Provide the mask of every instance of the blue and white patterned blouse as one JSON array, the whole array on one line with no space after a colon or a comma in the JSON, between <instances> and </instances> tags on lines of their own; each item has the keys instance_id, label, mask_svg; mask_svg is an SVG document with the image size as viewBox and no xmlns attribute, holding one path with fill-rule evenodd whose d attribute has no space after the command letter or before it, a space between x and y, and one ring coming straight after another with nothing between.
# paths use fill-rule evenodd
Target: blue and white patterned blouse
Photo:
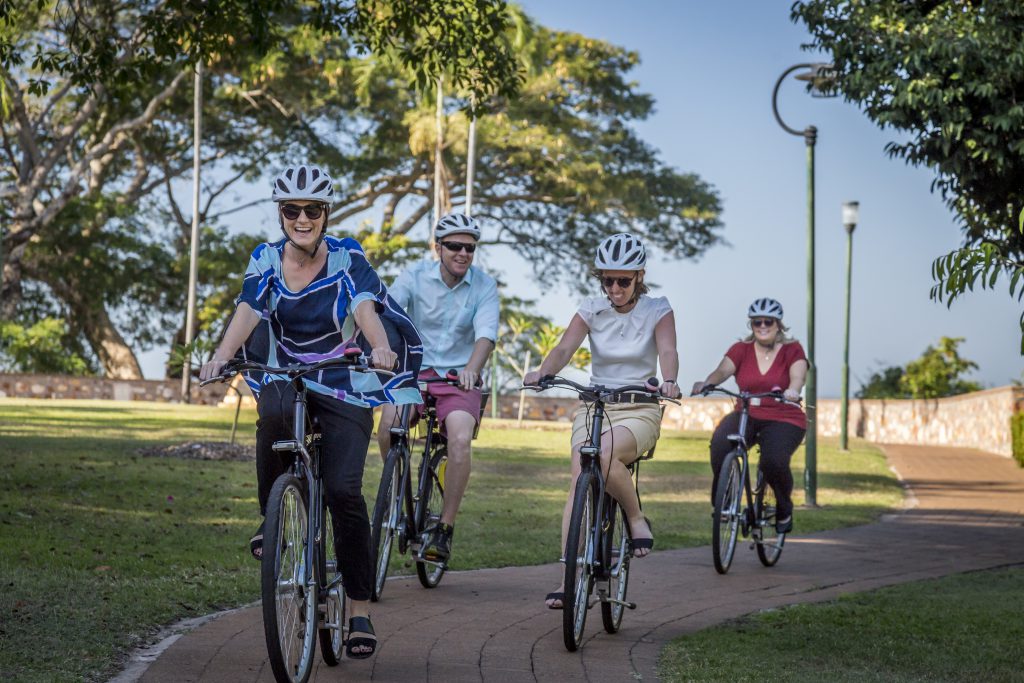
<instances>
[{"instance_id":1,"label":"blue and white patterned blouse","mask_svg":"<svg viewBox=\"0 0 1024 683\"><path fill-rule=\"evenodd\" d=\"M263 318L245 346L244 353L247 358L278 367L299 363L312 363L341 355L348 342L354 341L369 353L369 344L355 325L353 313L362 301L375 300L378 313L386 327L394 327L400 340L389 334L392 350L399 355L395 378L388 378L372 373L360 373L343 367L329 368L303 378L308 390L327 395L357 406L371 407L386 403L399 404L418 403L422 400L415 379L421 365L423 349L419 334L409 317L389 295L387 289L367 260L359 243L351 238L338 239L327 235L321 247L327 249L327 261L319 274L301 291L292 291L287 287L282 272L282 258L286 240L261 244L253 251L236 304L244 301ZM264 385L287 377L262 373L248 373L246 381L256 396Z\"/></svg>"}]
</instances>

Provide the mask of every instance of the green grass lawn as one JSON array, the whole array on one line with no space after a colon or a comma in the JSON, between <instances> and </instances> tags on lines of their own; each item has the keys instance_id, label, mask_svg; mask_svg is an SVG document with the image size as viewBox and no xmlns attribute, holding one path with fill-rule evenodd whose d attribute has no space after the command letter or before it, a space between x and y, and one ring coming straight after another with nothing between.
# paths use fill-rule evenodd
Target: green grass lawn
<instances>
[{"instance_id":1,"label":"green grass lawn","mask_svg":"<svg viewBox=\"0 0 1024 683\"><path fill-rule=\"evenodd\" d=\"M1020 608L1024 603L1024 567L963 574L886 588L874 592L850 595L829 603L793 606L762 613L675 640L663 653L659 666L659 678L664 681L720 681L734 683L746 681L872 681L895 683L925 681L1024 681L1021 657L1024 629Z\"/></svg>"},{"instance_id":2,"label":"green grass lawn","mask_svg":"<svg viewBox=\"0 0 1024 683\"><path fill-rule=\"evenodd\" d=\"M250 462L214 462L145 457L136 452L141 446L228 439L234 409L104 401L39 401L0 399L0 640L0 681L105 680L118 669L126 652L151 638L161 625L258 599L258 565L248 555L248 538L258 523L254 465ZM569 481L568 430L514 429L484 427L475 447L473 477L457 524L452 567L458 569L544 563L558 559L560 517ZM656 459L642 464L641 493L660 549L709 543L710 475L707 460L707 434L666 433L659 443ZM839 454L833 441L819 443L819 509L796 512L796 534L867 522L901 501L901 493L878 450L858 441L850 454ZM380 465L375 452L368 458L364 494L375 496ZM254 411L242 411L242 441L253 444ZM801 450L792 463L798 479L803 467ZM396 571L411 571L396 559Z\"/></svg>"}]
</instances>

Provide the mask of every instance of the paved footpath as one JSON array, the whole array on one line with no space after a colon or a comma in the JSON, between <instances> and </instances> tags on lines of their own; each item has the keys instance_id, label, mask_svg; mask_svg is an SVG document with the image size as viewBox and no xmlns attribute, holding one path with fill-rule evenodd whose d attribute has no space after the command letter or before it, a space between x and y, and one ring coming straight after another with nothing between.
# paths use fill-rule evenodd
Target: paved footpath
<instances>
[{"instance_id":1,"label":"paved footpath","mask_svg":"<svg viewBox=\"0 0 1024 683\"><path fill-rule=\"evenodd\" d=\"M909 509L870 525L789 538L779 565L766 570L742 542L728 576L715 573L708 547L658 552L633 564L629 596L639 607L626 613L619 634L605 634L597 608L590 612L584 646L576 653L568 653L562 644L560 612L544 609L542 596L557 583L558 565L450 573L436 590L422 590L415 578L390 580L383 599L374 609L374 621L382 640L376 657L363 661L345 660L337 667L316 666L312 680L525 682L542 681L655 681L658 653L671 639L752 612L782 605L829 600L842 594L954 573L1024 563L1024 471L1009 459L964 449L886 445L884 451L906 485ZM176 640L151 663L140 678L149 683L274 681L266 657L260 609L246 608L216 618Z\"/></svg>"}]
</instances>

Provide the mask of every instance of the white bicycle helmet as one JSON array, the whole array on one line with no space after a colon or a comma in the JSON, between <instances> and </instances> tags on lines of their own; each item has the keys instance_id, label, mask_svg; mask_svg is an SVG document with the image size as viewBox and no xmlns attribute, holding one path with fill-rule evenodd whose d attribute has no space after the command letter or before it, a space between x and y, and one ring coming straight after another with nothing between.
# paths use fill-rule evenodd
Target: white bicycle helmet
<instances>
[{"instance_id":1,"label":"white bicycle helmet","mask_svg":"<svg viewBox=\"0 0 1024 683\"><path fill-rule=\"evenodd\" d=\"M272 201L279 202L293 200L308 200L321 202L330 205L334 199L333 181L329 174L317 166L304 164L286 168L274 181L273 186Z\"/></svg>"},{"instance_id":2,"label":"white bicycle helmet","mask_svg":"<svg viewBox=\"0 0 1024 683\"><path fill-rule=\"evenodd\" d=\"M642 242L636 237L628 233L618 233L603 240L598 247L594 263L595 267L600 270L615 270L638 271L645 268L646 260L646 253Z\"/></svg>"},{"instance_id":3,"label":"white bicycle helmet","mask_svg":"<svg viewBox=\"0 0 1024 683\"><path fill-rule=\"evenodd\" d=\"M783 317L783 308L779 302L770 298L759 298L752 303L748 309L748 317L751 318L759 317L774 318L781 321Z\"/></svg>"},{"instance_id":4,"label":"white bicycle helmet","mask_svg":"<svg viewBox=\"0 0 1024 683\"><path fill-rule=\"evenodd\" d=\"M434 234L435 240L439 240L445 237L456 234L467 234L478 240L481 238L481 232L480 227L474 218L461 214L452 213L441 218L436 225Z\"/></svg>"}]
</instances>

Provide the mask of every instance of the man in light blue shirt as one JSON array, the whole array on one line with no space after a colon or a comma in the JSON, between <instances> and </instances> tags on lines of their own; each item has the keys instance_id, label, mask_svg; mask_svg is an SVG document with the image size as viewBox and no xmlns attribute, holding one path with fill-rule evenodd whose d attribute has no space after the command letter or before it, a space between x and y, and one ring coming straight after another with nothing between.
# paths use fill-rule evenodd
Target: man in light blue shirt
<instances>
[{"instance_id":1,"label":"man in light blue shirt","mask_svg":"<svg viewBox=\"0 0 1024 683\"><path fill-rule=\"evenodd\" d=\"M483 395L477 386L483 367L494 348L499 322L499 299L495 280L472 264L481 232L475 220L462 214L449 214L440 220L435 229L435 244L438 260L427 259L414 265L398 276L389 288L389 294L411 317L423 341L423 356L421 378L443 376L451 370L458 372L458 387L436 382L426 385L428 392L436 398L437 416L448 438L448 461L446 466L444 502L439 523L431 532L420 553L427 560L443 562L449 558L454 521L469 479L471 464L471 440L480 416ZM395 424L397 413L394 406L383 406L377 441L383 458L390 446L389 426Z\"/></svg>"}]
</instances>

